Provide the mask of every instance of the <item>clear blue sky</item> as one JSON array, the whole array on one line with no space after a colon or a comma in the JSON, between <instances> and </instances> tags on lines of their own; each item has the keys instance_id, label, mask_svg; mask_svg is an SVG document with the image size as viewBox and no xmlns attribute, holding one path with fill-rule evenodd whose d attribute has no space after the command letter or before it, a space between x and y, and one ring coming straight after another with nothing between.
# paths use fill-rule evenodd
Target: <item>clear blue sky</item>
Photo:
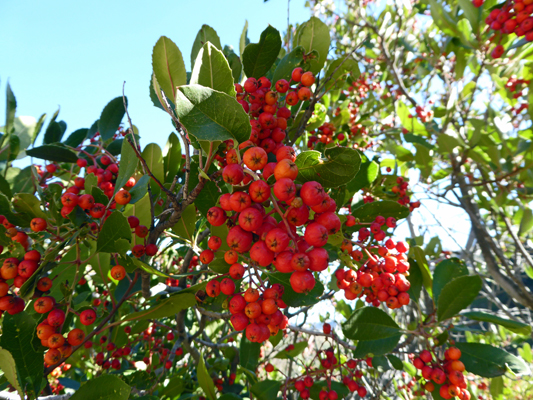
<instances>
[{"instance_id":1,"label":"clear blue sky","mask_svg":"<svg viewBox=\"0 0 533 400\"><path fill-rule=\"evenodd\" d=\"M7 1L0 1L0 127L5 121L5 88L8 79L16 96L18 104L17 115L29 115L37 118L44 112L50 117L60 105L59 119L67 122L67 135L74 130L91 126L109 100L121 95L123 82L125 81L130 113L134 123L140 130L143 143L155 142L163 146L172 128L168 116L151 104L148 88L151 71L151 55L153 46L162 34L171 38L182 51L187 68L190 69L190 51L196 35L202 24L208 24L216 30L223 44L231 45L238 51L239 39L246 20L249 24L249 37L252 42L257 42L262 31L270 24L283 33L287 27L287 0L271 0L265 4L262 0L201 0L191 1L179 0L154 2L135 0L126 1L120 0L83 2L69 0L31 1L27 0ZM290 23L306 21L310 16L310 10L304 7L305 0L290 0Z\"/></svg>"}]
</instances>

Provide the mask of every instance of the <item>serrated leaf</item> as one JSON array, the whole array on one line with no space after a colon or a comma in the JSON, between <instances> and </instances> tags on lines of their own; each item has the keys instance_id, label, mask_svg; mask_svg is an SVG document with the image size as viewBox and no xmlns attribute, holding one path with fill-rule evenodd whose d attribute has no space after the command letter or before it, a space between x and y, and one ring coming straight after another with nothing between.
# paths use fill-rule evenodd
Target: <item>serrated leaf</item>
<instances>
[{"instance_id":1,"label":"serrated leaf","mask_svg":"<svg viewBox=\"0 0 533 400\"><path fill-rule=\"evenodd\" d=\"M248 116L242 107L235 99L224 93L216 91L212 89L197 85L187 85L179 88L176 99L176 111L181 123L185 126L189 133L195 137L198 141L221 141L234 139L241 143L249 139L251 132L251 128Z\"/></svg>"},{"instance_id":2,"label":"serrated leaf","mask_svg":"<svg viewBox=\"0 0 533 400\"><path fill-rule=\"evenodd\" d=\"M269 25L261 34L259 43L252 43L246 46L242 55L243 66L245 74L249 77L253 77L257 79L265 75L270 69L276 60L282 45L282 41L279 31Z\"/></svg>"},{"instance_id":3,"label":"serrated leaf","mask_svg":"<svg viewBox=\"0 0 533 400\"><path fill-rule=\"evenodd\" d=\"M440 294L445 285L453 279L460 276L468 275L468 270L465 264L458 259L448 259L440 262L435 268L433 276L433 297L435 302L437 303Z\"/></svg>"},{"instance_id":4,"label":"serrated leaf","mask_svg":"<svg viewBox=\"0 0 533 400\"><path fill-rule=\"evenodd\" d=\"M331 40L328 26L317 17L311 17L309 21L305 22L298 30L297 35L297 39L298 45L303 47L307 53L316 50L319 55L317 63L312 66L311 71L316 75L322 68L326 61L329 50Z\"/></svg>"},{"instance_id":5,"label":"serrated leaf","mask_svg":"<svg viewBox=\"0 0 533 400\"><path fill-rule=\"evenodd\" d=\"M44 370L43 363L43 354L34 350L32 346L32 340L37 325L34 319L24 311L11 316L7 313L3 316L2 329L2 335L0 338L0 346L11 354L15 362L19 380L25 391L33 392L34 398L40 393ZM29 383L29 387L25 386Z\"/></svg>"},{"instance_id":6,"label":"serrated leaf","mask_svg":"<svg viewBox=\"0 0 533 400\"><path fill-rule=\"evenodd\" d=\"M126 218L122 213L115 211L106 219L97 239L97 252L106 252L111 253L123 250L122 244L116 242L121 239L130 242L131 240L131 229Z\"/></svg>"},{"instance_id":7,"label":"serrated leaf","mask_svg":"<svg viewBox=\"0 0 533 400\"><path fill-rule=\"evenodd\" d=\"M386 312L374 307L364 307L355 311L347 320L342 327L345 337L354 340L373 340L384 339L396 336L401 332L400 328L392 318Z\"/></svg>"},{"instance_id":8,"label":"serrated leaf","mask_svg":"<svg viewBox=\"0 0 533 400\"><path fill-rule=\"evenodd\" d=\"M200 386L209 400L215 400L216 396L215 388L214 383L205 365L203 354L200 354L199 361L197 367L197 374L198 382Z\"/></svg>"},{"instance_id":9,"label":"serrated leaf","mask_svg":"<svg viewBox=\"0 0 533 400\"><path fill-rule=\"evenodd\" d=\"M530 368L523 360L515 356L500 348L495 347L488 344L478 343L456 343L455 345L461 352L461 360L464 364L467 371L474 374L484 377L495 377L503 375L509 369L518 375L526 375L530 373Z\"/></svg>"},{"instance_id":10,"label":"serrated leaf","mask_svg":"<svg viewBox=\"0 0 533 400\"><path fill-rule=\"evenodd\" d=\"M130 144L129 140L131 140L131 134L128 134L122 142L120 163L119 166L119 170L116 181L115 186L114 193L116 193L121 189L122 189L135 172L138 164L139 160L132 146L135 144Z\"/></svg>"},{"instance_id":11,"label":"serrated leaf","mask_svg":"<svg viewBox=\"0 0 533 400\"><path fill-rule=\"evenodd\" d=\"M461 276L451 281L445 285L440 294L437 304L437 317L439 321L454 317L457 313L471 304L477 296L482 286L482 281L480 277L476 275L477 276Z\"/></svg>"},{"instance_id":12,"label":"serrated leaf","mask_svg":"<svg viewBox=\"0 0 533 400\"><path fill-rule=\"evenodd\" d=\"M26 154L32 157L38 158L50 161L62 162L75 163L78 158L76 154L71 150L67 148L61 144L47 144L27 150L26 149Z\"/></svg>"},{"instance_id":13,"label":"serrated leaf","mask_svg":"<svg viewBox=\"0 0 533 400\"><path fill-rule=\"evenodd\" d=\"M106 374L87 381L72 395L71 400L128 400L132 388L115 375Z\"/></svg>"},{"instance_id":14,"label":"serrated leaf","mask_svg":"<svg viewBox=\"0 0 533 400\"><path fill-rule=\"evenodd\" d=\"M277 395L281 388L282 382L273 380L267 380L260 381L252 385L251 389L252 395L253 393L257 399L261 400L272 400L277 398Z\"/></svg>"},{"instance_id":15,"label":"serrated leaf","mask_svg":"<svg viewBox=\"0 0 533 400\"><path fill-rule=\"evenodd\" d=\"M121 96L115 98L108 103L104 108L98 121L98 131L103 141L105 141L112 138L117 131L123 118L125 114L125 110L123 97ZM126 106L127 104L127 97L126 99Z\"/></svg>"},{"instance_id":16,"label":"serrated leaf","mask_svg":"<svg viewBox=\"0 0 533 400\"><path fill-rule=\"evenodd\" d=\"M191 54L191 69L194 69L196 59L199 52L203 45L208 42L211 42L217 49L222 50L220 39L218 35L214 29L208 25L204 24L199 31L193 43Z\"/></svg>"},{"instance_id":17,"label":"serrated leaf","mask_svg":"<svg viewBox=\"0 0 533 400\"><path fill-rule=\"evenodd\" d=\"M500 325L506 328L515 333L527 336L531 335L532 329L530 325L517 321L512 320L500 317L493 314L477 311L469 311L471 312L462 313L461 315L476 321L487 322Z\"/></svg>"},{"instance_id":18,"label":"serrated leaf","mask_svg":"<svg viewBox=\"0 0 533 400\"><path fill-rule=\"evenodd\" d=\"M191 75L190 84L197 84L223 92L231 96L235 96L235 91L232 71L224 54L211 43L207 42L202 47L199 52Z\"/></svg>"},{"instance_id":19,"label":"serrated leaf","mask_svg":"<svg viewBox=\"0 0 533 400\"><path fill-rule=\"evenodd\" d=\"M361 158L357 150L343 147L335 147L324 150L326 159L321 159L321 153L313 150L300 153L295 160L298 167L298 175L297 180L302 183L310 181L316 181L326 188L337 187L346 184L352 180L359 170L361 162Z\"/></svg>"},{"instance_id":20,"label":"serrated leaf","mask_svg":"<svg viewBox=\"0 0 533 400\"><path fill-rule=\"evenodd\" d=\"M152 66L156 79L167 98L174 102L176 94L177 86L185 85L187 82L187 78L185 66L181 52L176 44L171 40L165 36L161 36L154 47L152 54Z\"/></svg>"},{"instance_id":21,"label":"serrated leaf","mask_svg":"<svg viewBox=\"0 0 533 400\"><path fill-rule=\"evenodd\" d=\"M180 293L180 292L158 302L153 306L145 310L132 313L129 314L122 319L123 322L127 321L149 319L158 319L172 316L185 309L192 307L196 304L196 300L194 294L190 293Z\"/></svg>"}]
</instances>

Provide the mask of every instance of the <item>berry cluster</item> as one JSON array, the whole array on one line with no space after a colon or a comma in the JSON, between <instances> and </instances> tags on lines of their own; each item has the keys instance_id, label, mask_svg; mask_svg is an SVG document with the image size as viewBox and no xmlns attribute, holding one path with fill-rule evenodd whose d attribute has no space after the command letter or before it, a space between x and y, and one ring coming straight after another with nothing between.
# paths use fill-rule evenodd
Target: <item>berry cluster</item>
<instances>
[{"instance_id":1,"label":"berry cluster","mask_svg":"<svg viewBox=\"0 0 533 400\"><path fill-rule=\"evenodd\" d=\"M411 286L406 277L410 266L406 254L410 247L402 241L396 243L390 238L386 240L382 246L374 243L384 241L386 233L382 227L393 228L397 225L395 219L391 217L387 219L379 215L370 225L370 230L364 227L359 230L357 241L344 240L341 246L341 250L350 255L353 260L362 264L358 270L338 268L335 272L338 287L343 290L346 299L352 300L365 295L365 301L379 307L379 303L386 303L389 308L394 309L409 304L410 298L407 292ZM346 225L356 224L349 219ZM354 250L354 244L360 248Z\"/></svg>"},{"instance_id":2,"label":"berry cluster","mask_svg":"<svg viewBox=\"0 0 533 400\"><path fill-rule=\"evenodd\" d=\"M413 360L413 364L417 369L421 371L422 377L427 381L424 387L427 391L433 392L435 389L434 383L442 385L439 390L440 396L445 399L450 399L457 397L461 400L470 400L471 395L467 388L466 380L463 374L465 368L464 364L460 361L461 351L455 347L450 347L444 353L444 360L439 359L436 354L434 355L431 350L424 350Z\"/></svg>"}]
</instances>

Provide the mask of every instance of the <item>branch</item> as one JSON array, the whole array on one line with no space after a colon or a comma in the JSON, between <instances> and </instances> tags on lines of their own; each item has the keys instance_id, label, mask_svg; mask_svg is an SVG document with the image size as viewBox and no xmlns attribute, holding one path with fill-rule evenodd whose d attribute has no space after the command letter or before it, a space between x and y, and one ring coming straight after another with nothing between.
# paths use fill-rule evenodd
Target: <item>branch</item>
<instances>
[{"instance_id":1,"label":"branch","mask_svg":"<svg viewBox=\"0 0 533 400\"><path fill-rule=\"evenodd\" d=\"M290 325L286 327L288 329L295 332L299 332L304 333L315 336L321 336L328 337L347 349L354 350L356 349L356 347L341 339L336 335L334 333L326 334L322 332L318 331L311 330L299 327L292 325Z\"/></svg>"}]
</instances>

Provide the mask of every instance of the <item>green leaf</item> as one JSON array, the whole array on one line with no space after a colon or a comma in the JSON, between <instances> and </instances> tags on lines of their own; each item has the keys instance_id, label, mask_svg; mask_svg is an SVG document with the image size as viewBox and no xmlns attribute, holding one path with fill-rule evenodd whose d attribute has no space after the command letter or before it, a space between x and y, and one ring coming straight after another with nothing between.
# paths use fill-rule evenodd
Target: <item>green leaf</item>
<instances>
[{"instance_id":1,"label":"green leaf","mask_svg":"<svg viewBox=\"0 0 533 400\"><path fill-rule=\"evenodd\" d=\"M156 178L161 182L164 182L164 167L162 151L158 144L150 143L145 148L142 152L142 156L145 161L147 166L154 176ZM160 190L159 186L154 181L150 181L150 185L154 194L158 194Z\"/></svg>"},{"instance_id":2,"label":"green leaf","mask_svg":"<svg viewBox=\"0 0 533 400\"><path fill-rule=\"evenodd\" d=\"M76 154L71 150L67 148L61 144L46 144L41 146L26 150L26 154L32 157L38 158L50 161L62 162L75 163L78 158Z\"/></svg>"},{"instance_id":3,"label":"green leaf","mask_svg":"<svg viewBox=\"0 0 533 400\"><path fill-rule=\"evenodd\" d=\"M409 258L410 269L409 270L409 274L407 277L411 285L408 293L410 296L410 298L417 302L419 301L422 287L423 283L423 277L422 272L417 262L413 259Z\"/></svg>"},{"instance_id":4,"label":"green leaf","mask_svg":"<svg viewBox=\"0 0 533 400\"><path fill-rule=\"evenodd\" d=\"M190 84L197 84L223 92L231 96L236 96L232 71L224 54L211 43L207 42L202 47L199 52L191 75Z\"/></svg>"},{"instance_id":5,"label":"green leaf","mask_svg":"<svg viewBox=\"0 0 533 400\"><path fill-rule=\"evenodd\" d=\"M383 339L395 336L400 333L400 328L392 318L386 313L380 309L373 307L364 307L355 311L347 320L342 327L345 337L354 340L374 340Z\"/></svg>"},{"instance_id":6,"label":"green leaf","mask_svg":"<svg viewBox=\"0 0 533 400\"><path fill-rule=\"evenodd\" d=\"M265 75L270 69L276 60L280 51L282 44L281 37L279 31L269 25L261 34L259 42L247 45L242 55L243 66L245 74L249 77L253 77L257 79Z\"/></svg>"},{"instance_id":7,"label":"green leaf","mask_svg":"<svg viewBox=\"0 0 533 400\"><path fill-rule=\"evenodd\" d=\"M331 75L331 79L327 82L325 87L327 91L334 89L341 89L346 83L347 76L349 75L355 80L360 76L360 72L359 67L357 61L350 58L346 59L343 57L332 62L327 69L325 76L325 78L329 78Z\"/></svg>"},{"instance_id":8,"label":"green leaf","mask_svg":"<svg viewBox=\"0 0 533 400\"><path fill-rule=\"evenodd\" d=\"M445 285L453 279L460 276L468 275L468 270L465 264L460 260L456 258L441 261L435 268L433 276L433 297L435 302L437 303L440 294Z\"/></svg>"},{"instance_id":9,"label":"green leaf","mask_svg":"<svg viewBox=\"0 0 533 400\"><path fill-rule=\"evenodd\" d=\"M205 217L206 217L208 210L216 203L218 199L222 194L227 193L227 189L225 185L220 188L221 192L219 192L219 188L215 183L211 181L207 181L195 201L195 204L199 212Z\"/></svg>"},{"instance_id":10,"label":"green leaf","mask_svg":"<svg viewBox=\"0 0 533 400\"><path fill-rule=\"evenodd\" d=\"M163 152L164 169L165 177L165 182L172 182L174 178L178 172L182 161L181 145L178 137L173 131L169 136Z\"/></svg>"},{"instance_id":11,"label":"green leaf","mask_svg":"<svg viewBox=\"0 0 533 400\"><path fill-rule=\"evenodd\" d=\"M297 39L298 45L303 47L308 54L310 51L315 50L319 53L318 63L314 64L311 70L314 74L320 72L326 61L329 50L331 40L328 26L316 17L311 17L310 20L303 24L297 33Z\"/></svg>"},{"instance_id":12,"label":"green leaf","mask_svg":"<svg viewBox=\"0 0 533 400\"><path fill-rule=\"evenodd\" d=\"M12 196L12 192L9 184L2 174L1 176L0 174L0 192L7 196L5 197L11 198Z\"/></svg>"},{"instance_id":13,"label":"green leaf","mask_svg":"<svg viewBox=\"0 0 533 400\"><path fill-rule=\"evenodd\" d=\"M147 194L139 200L134 203L127 204L123 213L126 218L133 215L139 218L140 224L149 227L151 224L151 214L150 207L151 207L149 195ZM133 245L140 243L144 243L142 239L140 239L135 235L133 238Z\"/></svg>"},{"instance_id":14,"label":"green leaf","mask_svg":"<svg viewBox=\"0 0 533 400\"><path fill-rule=\"evenodd\" d=\"M363 188L369 187L376 179L378 175L379 169L379 165L375 162L369 160L361 151L359 154L362 161L360 165L360 169L352 180L348 183L346 187L349 193L354 193L354 194Z\"/></svg>"},{"instance_id":15,"label":"green leaf","mask_svg":"<svg viewBox=\"0 0 533 400\"><path fill-rule=\"evenodd\" d=\"M289 53L283 57L277 66L275 70L273 75L272 82L275 84L278 80L283 79L290 81L291 77L292 71L302 63L304 58L305 51L302 46L298 46Z\"/></svg>"},{"instance_id":16,"label":"green leaf","mask_svg":"<svg viewBox=\"0 0 533 400\"><path fill-rule=\"evenodd\" d=\"M45 134L43 140L43 144L46 144L57 143L61 141L63 135L63 131L59 123L55 121L51 121L48 126L45 132Z\"/></svg>"},{"instance_id":17,"label":"green leaf","mask_svg":"<svg viewBox=\"0 0 533 400\"><path fill-rule=\"evenodd\" d=\"M530 325L520 322L504 318L491 314L483 312L475 311L469 311L471 312L462 313L461 315L473 320L492 323L500 325L506 328L515 333L527 336L531 335L532 329Z\"/></svg>"},{"instance_id":18,"label":"green leaf","mask_svg":"<svg viewBox=\"0 0 533 400\"><path fill-rule=\"evenodd\" d=\"M259 361L261 346L259 343L251 342L243 335L241 339L240 345L240 349L239 356L240 354L239 364L243 367L254 372L257 367Z\"/></svg>"},{"instance_id":19,"label":"green leaf","mask_svg":"<svg viewBox=\"0 0 533 400\"><path fill-rule=\"evenodd\" d=\"M121 155L118 174L115 185L114 193L116 193L121 189L122 189L135 172L139 161L136 155L135 151L129 141L133 137L129 134L122 143L121 151Z\"/></svg>"},{"instance_id":20,"label":"green leaf","mask_svg":"<svg viewBox=\"0 0 533 400\"><path fill-rule=\"evenodd\" d=\"M482 13L483 7L475 7L472 1L466 0L458 0L458 3L461 9L463 10L464 14L470 23L475 34L477 34L479 29L479 24L482 18Z\"/></svg>"},{"instance_id":21,"label":"green leaf","mask_svg":"<svg viewBox=\"0 0 533 400\"><path fill-rule=\"evenodd\" d=\"M181 52L175 43L165 36L161 36L154 46L152 54L152 65L154 74L160 86L167 98L174 102L178 85L179 86L187 84L187 78L185 66Z\"/></svg>"},{"instance_id":22,"label":"green leaf","mask_svg":"<svg viewBox=\"0 0 533 400\"><path fill-rule=\"evenodd\" d=\"M490 393L494 400L500 400L503 393L504 387L503 377L499 376L499 377L492 378L490 384Z\"/></svg>"},{"instance_id":23,"label":"green leaf","mask_svg":"<svg viewBox=\"0 0 533 400\"><path fill-rule=\"evenodd\" d=\"M89 380L85 383L72 395L71 400L128 400L132 388L115 375L106 374Z\"/></svg>"},{"instance_id":24,"label":"green leaf","mask_svg":"<svg viewBox=\"0 0 533 400\"><path fill-rule=\"evenodd\" d=\"M199 31L193 43L191 54L191 69L194 69L196 59L198 54L205 43L209 42L213 44L217 49L222 50L220 39L218 35L214 29L208 25L203 24Z\"/></svg>"},{"instance_id":25,"label":"green leaf","mask_svg":"<svg viewBox=\"0 0 533 400\"><path fill-rule=\"evenodd\" d=\"M0 215L4 215L8 221L14 225L24 227L29 227L31 219L32 218L24 214L14 213L11 208L11 202L4 194L0 194Z\"/></svg>"},{"instance_id":26,"label":"green leaf","mask_svg":"<svg viewBox=\"0 0 533 400\"><path fill-rule=\"evenodd\" d=\"M298 167L298 175L297 180L301 182L316 181L326 188L337 187L346 184L352 180L359 170L361 162L361 158L357 150L343 147L335 147L324 150L326 159L321 159L321 153L313 150L300 153L295 160Z\"/></svg>"},{"instance_id":27,"label":"green leaf","mask_svg":"<svg viewBox=\"0 0 533 400\"><path fill-rule=\"evenodd\" d=\"M262 400L272 400L277 398L277 395L281 388L282 382L273 380L268 380L267 380L256 382L258 383L253 384L250 390L252 394L254 394L257 399Z\"/></svg>"},{"instance_id":28,"label":"green leaf","mask_svg":"<svg viewBox=\"0 0 533 400\"><path fill-rule=\"evenodd\" d=\"M377 216L382 216L393 217L399 220L405 218L409 215L409 208L401 205L395 201L386 200L375 202L367 203L353 210L352 215L362 222L373 222Z\"/></svg>"},{"instance_id":29,"label":"green leaf","mask_svg":"<svg viewBox=\"0 0 533 400\"><path fill-rule=\"evenodd\" d=\"M13 198L12 203L14 208L17 212L24 213L32 218L40 218L47 219L47 215L42 211L40 207L41 203L33 194L25 193L17 193Z\"/></svg>"},{"instance_id":30,"label":"green leaf","mask_svg":"<svg viewBox=\"0 0 533 400\"><path fill-rule=\"evenodd\" d=\"M37 324L33 318L25 312L21 312L13 315L7 313L3 316L2 331L2 335L0 338L0 346L11 354L15 362L18 375L21 386L28 392L32 392L35 399L40 392L44 372L43 361L43 354L34 350L32 346L32 342ZM29 383L29 387L25 386Z\"/></svg>"},{"instance_id":31,"label":"green leaf","mask_svg":"<svg viewBox=\"0 0 533 400\"><path fill-rule=\"evenodd\" d=\"M487 344L477 343L456 343L455 346L462 352L461 360L464 364L467 371L480 376L490 378L503 375L508 369L518 375L526 375L530 373L530 367L521 359L509 353L504 350Z\"/></svg>"},{"instance_id":32,"label":"green leaf","mask_svg":"<svg viewBox=\"0 0 533 400\"><path fill-rule=\"evenodd\" d=\"M131 196L131 201L127 204L134 204L144 198L147 192L148 186L150 179L151 179L149 175L144 175L139 178L139 179L135 185L129 192Z\"/></svg>"},{"instance_id":33,"label":"green leaf","mask_svg":"<svg viewBox=\"0 0 533 400\"><path fill-rule=\"evenodd\" d=\"M432 290L433 283L433 279L430 272L424 250L419 246L414 246L412 249L413 254L419 268L422 274L423 283L428 293L432 297L433 295L433 288Z\"/></svg>"},{"instance_id":34,"label":"green leaf","mask_svg":"<svg viewBox=\"0 0 533 400\"><path fill-rule=\"evenodd\" d=\"M520 222L519 234L520 236L525 234L529 232L533 227L533 213L531 209L529 208L525 208Z\"/></svg>"},{"instance_id":35,"label":"green leaf","mask_svg":"<svg viewBox=\"0 0 533 400\"><path fill-rule=\"evenodd\" d=\"M401 359L394 355L390 354L386 356L388 357L387 358L394 369L399 370L403 370L403 363Z\"/></svg>"},{"instance_id":36,"label":"green leaf","mask_svg":"<svg viewBox=\"0 0 533 400\"><path fill-rule=\"evenodd\" d=\"M230 53L227 57L228 62L232 72L233 82L236 83L240 81L240 79L242 72L242 64L240 59L236 54L232 53Z\"/></svg>"},{"instance_id":37,"label":"green leaf","mask_svg":"<svg viewBox=\"0 0 533 400\"><path fill-rule=\"evenodd\" d=\"M390 337L374 340L359 340L356 348L353 353L353 357L362 358L366 357L370 354L377 356L391 353L395 348L399 342L402 336L401 334L397 334Z\"/></svg>"},{"instance_id":38,"label":"green leaf","mask_svg":"<svg viewBox=\"0 0 533 400\"><path fill-rule=\"evenodd\" d=\"M100 118L98 122L98 130L100 134L103 141L105 141L112 138L117 131L124 116L125 112L124 101L123 97L117 97L110 101L104 108L101 114ZM127 105L127 97L125 100Z\"/></svg>"},{"instance_id":39,"label":"green leaf","mask_svg":"<svg viewBox=\"0 0 533 400\"><path fill-rule=\"evenodd\" d=\"M123 245L123 241L131 242L131 229L127 221L127 219L122 213L115 211L106 219L97 239L97 252L106 252L110 253L117 252L122 252L124 248Z\"/></svg>"},{"instance_id":40,"label":"green leaf","mask_svg":"<svg viewBox=\"0 0 533 400\"><path fill-rule=\"evenodd\" d=\"M410 113L409 110L405 104L399 101L396 104L396 110L397 114L401 121L403 127L412 133L423 133L427 134L427 131L424 125L421 124L415 116L409 118Z\"/></svg>"},{"instance_id":41,"label":"green leaf","mask_svg":"<svg viewBox=\"0 0 533 400\"><path fill-rule=\"evenodd\" d=\"M10 134L12 129L13 129L17 104L15 96L13 92L9 83L9 81L6 88L6 118L5 129L6 135Z\"/></svg>"},{"instance_id":42,"label":"green leaf","mask_svg":"<svg viewBox=\"0 0 533 400\"><path fill-rule=\"evenodd\" d=\"M24 393L21 386L18 376L17 371L15 360L9 351L4 349L0 347L0 369L3 373L8 382L16 389L20 397L20 398L24 398Z\"/></svg>"},{"instance_id":43,"label":"green leaf","mask_svg":"<svg viewBox=\"0 0 533 400\"><path fill-rule=\"evenodd\" d=\"M71 133L67 139L65 140L64 144L71 147L76 147L83 143L83 142L86 138L89 130L87 128L83 128L75 131Z\"/></svg>"},{"instance_id":44,"label":"green leaf","mask_svg":"<svg viewBox=\"0 0 533 400\"><path fill-rule=\"evenodd\" d=\"M132 313L129 314L122 319L122 322L135 320L154 319L158 319L173 316L183 310L193 307L196 303L195 295L191 293L179 293L174 295L173 295L164 300L160 300L153 306L145 310Z\"/></svg>"},{"instance_id":45,"label":"green leaf","mask_svg":"<svg viewBox=\"0 0 533 400\"><path fill-rule=\"evenodd\" d=\"M458 37L459 33L456 27L457 23L448 12L444 9L443 5L442 5L435 0L428 0L428 3L430 6L431 15L436 25L447 35L453 37Z\"/></svg>"},{"instance_id":46,"label":"green leaf","mask_svg":"<svg viewBox=\"0 0 533 400\"><path fill-rule=\"evenodd\" d=\"M454 317L457 313L471 304L477 296L482 286L482 281L480 277L476 275L477 276L461 276L451 281L445 285L440 294L437 304L437 315L438 321L442 321L446 319Z\"/></svg>"},{"instance_id":47,"label":"green leaf","mask_svg":"<svg viewBox=\"0 0 533 400\"><path fill-rule=\"evenodd\" d=\"M215 91L215 90L197 85L187 85L179 88L176 100L176 112L181 122L186 128L190 134L200 141L222 141L230 139L234 139L241 143L249 139L251 132L251 128L248 116L242 107L235 99L224 93Z\"/></svg>"},{"instance_id":48,"label":"green leaf","mask_svg":"<svg viewBox=\"0 0 533 400\"><path fill-rule=\"evenodd\" d=\"M183 210L180 220L173 226L172 230L179 236L187 240L192 244L193 242L193 236L195 231L196 215L196 207L192 204L191 204Z\"/></svg>"},{"instance_id":49,"label":"green leaf","mask_svg":"<svg viewBox=\"0 0 533 400\"><path fill-rule=\"evenodd\" d=\"M197 367L197 374L198 382L200 386L209 400L216 400L216 395L214 383L206 367L203 354L200 354L199 361Z\"/></svg>"},{"instance_id":50,"label":"green leaf","mask_svg":"<svg viewBox=\"0 0 533 400\"><path fill-rule=\"evenodd\" d=\"M269 280L273 283L278 283L283 285L285 289L282 299L289 307L298 307L312 305L317 303L319 297L324 293L324 285L317 279L314 287L308 294L298 293L293 290L290 281L290 274L276 272L276 273L269 273Z\"/></svg>"},{"instance_id":51,"label":"green leaf","mask_svg":"<svg viewBox=\"0 0 533 400\"><path fill-rule=\"evenodd\" d=\"M241 33L239 44L239 50L241 58L245 49L249 42L247 35L248 29L248 22L249 21L245 20L245 24Z\"/></svg>"},{"instance_id":52,"label":"green leaf","mask_svg":"<svg viewBox=\"0 0 533 400\"><path fill-rule=\"evenodd\" d=\"M278 352L274 357L274 358L281 359L288 359L293 358L303 353L303 352L309 345L310 344L306 341L302 341L300 342L294 343L294 347L292 350L288 350L288 351L285 349Z\"/></svg>"},{"instance_id":53,"label":"green leaf","mask_svg":"<svg viewBox=\"0 0 533 400\"><path fill-rule=\"evenodd\" d=\"M85 193L92 193L92 188L98 184L98 179L94 173L89 173L91 174L85 175L85 182L84 187Z\"/></svg>"}]
</instances>

